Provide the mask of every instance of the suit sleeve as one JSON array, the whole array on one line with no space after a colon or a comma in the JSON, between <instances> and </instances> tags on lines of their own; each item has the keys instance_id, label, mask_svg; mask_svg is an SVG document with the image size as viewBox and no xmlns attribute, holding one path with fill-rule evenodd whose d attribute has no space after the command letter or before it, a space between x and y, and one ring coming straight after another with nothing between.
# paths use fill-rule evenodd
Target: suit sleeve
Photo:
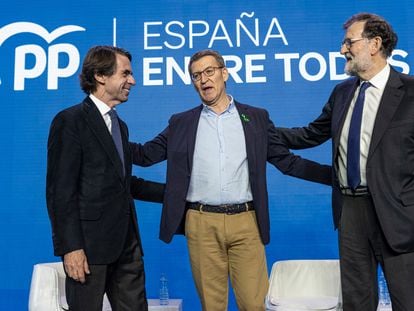
<instances>
[{"instance_id":1,"label":"suit sleeve","mask_svg":"<svg viewBox=\"0 0 414 311\"><path fill-rule=\"evenodd\" d=\"M61 256L71 251L84 248L84 243L79 214L78 197L78 182L80 173L81 159L81 148L78 134L74 123L61 112L52 122L49 134L48 142L46 194L48 212L52 226L52 234L55 256Z\"/></svg>"},{"instance_id":2,"label":"suit sleeve","mask_svg":"<svg viewBox=\"0 0 414 311\"><path fill-rule=\"evenodd\" d=\"M144 144L135 143L131 142L129 144L132 154L133 158L133 164L145 167L158 163L167 159L167 150L168 134L169 126L164 131L157 135L153 140L149 141Z\"/></svg>"},{"instance_id":3,"label":"suit sleeve","mask_svg":"<svg viewBox=\"0 0 414 311\"><path fill-rule=\"evenodd\" d=\"M281 140L288 148L293 149L302 149L314 147L319 145L325 142L331 138L332 109L332 105L334 96L334 92L327 103L324 107L321 114L313 121L305 127L285 128L281 127L277 127L276 129Z\"/></svg>"},{"instance_id":4,"label":"suit sleeve","mask_svg":"<svg viewBox=\"0 0 414 311\"><path fill-rule=\"evenodd\" d=\"M301 157L290 152L286 145L279 136L279 133L272 122L267 115L268 123L268 127L267 131L268 135L268 144L267 161L274 165L277 168L284 174L311 181L328 185L332 185L332 167L328 165L323 165L316 162L301 158Z\"/></svg>"},{"instance_id":5,"label":"suit sleeve","mask_svg":"<svg viewBox=\"0 0 414 311\"><path fill-rule=\"evenodd\" d=\"M131 194L133 198L139 200L159 203L163 202L164 193L165 189L165 184L156 182L148 181L137 177L132 175L131 180Z\"/></svg>"}]
</instances>

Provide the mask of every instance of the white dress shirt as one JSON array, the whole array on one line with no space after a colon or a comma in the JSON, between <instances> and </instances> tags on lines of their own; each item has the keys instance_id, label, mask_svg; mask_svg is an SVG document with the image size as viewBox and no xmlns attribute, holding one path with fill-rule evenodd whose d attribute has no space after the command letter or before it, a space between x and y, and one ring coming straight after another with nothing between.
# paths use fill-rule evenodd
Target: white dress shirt
<instances>
[{"instance_id":1,"label":"white dress shirt","mask_svg":"<svg viewBox=\"0 0 414 311\"><path fill-rule=\"evenodd\" d=\"M390 74L390 66L387 64L382 70L369 81L371 85L365 92L365 98L362 117L360 148L360 158L361 186L367 186L366 171L366 166L371 139L376 117L383 93ZM341 187L348 187L346 168L347 166L347 147L350 122L355 103L359 92L359 86L355 92L355 93L349 108L347 114L343 127L340 139L339 150L338 168L339 168L338 176Z\"/></svg>"},{"instance_id":2,"label":"white dress shirt","mask_svg":"<svg viewBox=\"0 0 414 311\"><path fill-rule=\"evenodd\" d=\"M190 202L198 202L213 205L244 203L252 200L252 196L250 184L244 132L239 114L235 105L233 98L229 96L230 103L226 110L219 114L215 113L210 107L204 105L201 113L197 131L193 160L193 164L189 187L186 199Z\"/></svg>"},{"instance_id":3,"label":"white dress shirt","mask_svg":"<svg viewBox=\"0 0 414 311\"><path fill-rule=\"evenodd\" d=\"M101 114L110 133L112 134L112 124L111 119L109 115L109 111L112 109L109 106L102 101L93 95L91 93L89 96L96 106Z\"/></svg>"}]
</instances>

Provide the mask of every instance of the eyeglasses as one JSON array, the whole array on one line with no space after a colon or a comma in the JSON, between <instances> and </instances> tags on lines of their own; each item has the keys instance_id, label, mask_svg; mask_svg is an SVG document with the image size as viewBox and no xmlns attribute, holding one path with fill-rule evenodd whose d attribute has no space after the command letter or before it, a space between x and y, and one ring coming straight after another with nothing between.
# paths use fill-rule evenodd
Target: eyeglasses
<instances>
[{"instance_id":1,"label":"eyeglasses","mask_svg":"<svg viewBox=\"0 0 414 311\"><path fill-rule=\"evenodd\" d=\"M357 38L353 39L347 38L342 41L341 46L341 48L344 44L348 50L349 49L350 49L354 43L355 43L362 40L367 39L364 37L360 37L362 38Z\"/></svg>"},{"instance_id":2,"label":"eyeglasses","mask_svg":"<svg viewBox=\"0 0 414 311\"><path fill-rule=\"evenodd\" d=\"M224 66L215 67L212 66L208 67L202 71L198 72L195 72L191 74L191 78L193 81L197 81L201 80L202 76L202 74L204 74L209 77L209 76L213 76L215 73L216 69L222 69L223 67Z\"/></svg>"}]
</instances>

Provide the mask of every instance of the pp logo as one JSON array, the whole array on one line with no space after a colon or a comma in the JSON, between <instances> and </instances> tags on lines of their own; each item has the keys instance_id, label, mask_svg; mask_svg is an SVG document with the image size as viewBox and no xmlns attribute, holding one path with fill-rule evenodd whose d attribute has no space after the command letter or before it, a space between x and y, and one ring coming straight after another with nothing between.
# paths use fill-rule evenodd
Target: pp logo
<instances>
[{"instance_id":1,"label":"pp logo","mask_svg":"<svg viewBox=\"0 0 414 311\"><path fill-rule=\"evenodd\" d=\"M67 43L59 43L61 44L49 45L46 52L41 46L33 44L27 44L16 47L15 52L14 79L14 90L20 91L24 90L26 79L34 79L40 76L47 70L47 89L52 90L58 89L58 79L72 76L77 71L80 61L80 55L78 50L74 45ZM79 26L73 25L62 26L49 33L45 28L37 24L29 22L15 22L0 28L0 46L9 38L17 34L24 33L33 33L43 38L46 42L50 44L56 39L66 34L77 31L85 31L85 29ZM66 66L62 68L59 67L59 56L66 53L68 61ZM28 57L34 57L34 65L27 69L27 61Z\"/></svg>"}]
</instances>

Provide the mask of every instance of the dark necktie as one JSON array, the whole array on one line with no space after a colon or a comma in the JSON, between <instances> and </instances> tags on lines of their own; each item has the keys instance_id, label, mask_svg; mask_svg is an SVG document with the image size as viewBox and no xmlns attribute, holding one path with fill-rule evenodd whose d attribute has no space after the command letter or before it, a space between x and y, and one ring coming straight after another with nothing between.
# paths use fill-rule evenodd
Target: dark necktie
<instances>
[{"instance_id":1,"label":"dark necktie","mask_svg":"<svg viewBox=\"0 0 414 311\"><path fill-rule=\"evenodd\" d=\"M120 127L117 114L115 110L111 109L108 113L111 119L112 138L113 138L115 145L122 163L123 170L123 174L125 175L124 158L123 147L120 129Z\"/></svg>"},{"instance_id":2,"label":"dark necktie","mask_svg":"<svg viewBox=\"0 0 414 311\"><path fill-rule=\"evenodd\" d=\"M356 101L352 115L349 129L347 149L347 173L348 185L351 189L355 190L359 185L361 181L360 178L360 141L361 125L362 115L365 97L365 90L372 85L368 82L363 82L360 87L359 93Z\"/></svg>"}]
</instances>

